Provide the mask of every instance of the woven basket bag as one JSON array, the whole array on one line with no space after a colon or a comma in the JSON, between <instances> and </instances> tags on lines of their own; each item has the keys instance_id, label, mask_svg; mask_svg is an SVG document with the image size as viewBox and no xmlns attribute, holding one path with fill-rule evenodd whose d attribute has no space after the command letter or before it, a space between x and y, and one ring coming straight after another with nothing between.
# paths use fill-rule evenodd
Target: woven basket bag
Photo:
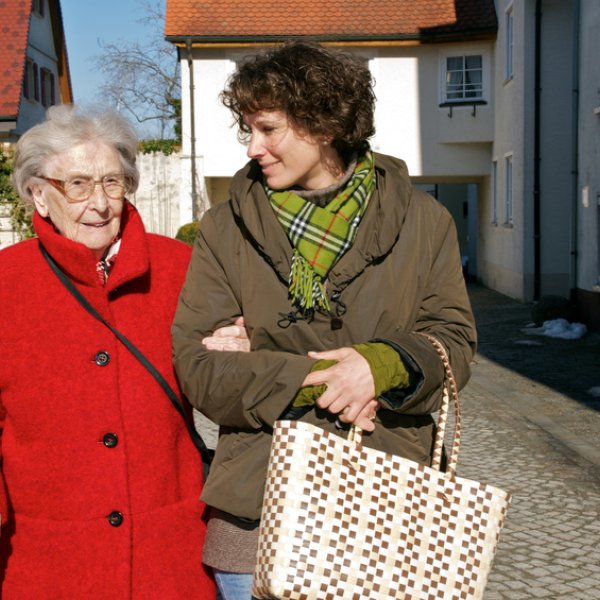
<instances>
[{"instance_id":1,"label":"woven basket bag","mask_svg":"<svg viewBox=\"0 0 600 600\"><path fill-rule=\"evenodd\" d=\"M373 600L394 599L417 600L476 600L482 598L511 496L501 489L456 476L461 433L460 406L456 385L445 350L436 339L426 335L443 359L446 373L445 393L440 411L431 468L401 457L361 446L361 430L352 426L348 440L301 421L279 421L275 424L260 527L257 561L253 583L253 595L260 599L321 600ZM440 470L450 398L455 412L454 430L446 471Z\"/></svg>"}]
</instances>

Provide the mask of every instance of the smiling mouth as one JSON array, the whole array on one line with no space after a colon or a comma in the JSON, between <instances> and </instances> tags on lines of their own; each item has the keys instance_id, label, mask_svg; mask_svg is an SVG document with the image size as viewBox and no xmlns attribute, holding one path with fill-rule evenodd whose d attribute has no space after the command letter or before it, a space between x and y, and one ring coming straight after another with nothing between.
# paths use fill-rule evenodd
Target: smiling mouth
<instances>
[{"instance_id":1,"label":"smiling mouth","mask_svg":"<svg viewBox=\"0 0 600 600\"><path fill-rule=\"evenodd\" d=\"M86 226L96 228L104 227L104 226L108 225L109 222L107 220L106 222L96 223L85 223Z\"/></svg>"}]
</instances>

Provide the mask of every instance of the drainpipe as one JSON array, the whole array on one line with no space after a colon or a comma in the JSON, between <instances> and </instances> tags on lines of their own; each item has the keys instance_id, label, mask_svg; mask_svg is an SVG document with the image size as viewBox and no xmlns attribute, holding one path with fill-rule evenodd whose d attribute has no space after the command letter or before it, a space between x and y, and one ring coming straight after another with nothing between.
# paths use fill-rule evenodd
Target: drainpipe
<instances>
[{"instance_id":1,"label":"drainpipe","mask_svg":"<svg viewBox=\"0 0 600 600\"><path fill-rule=\"evenodd\" d=\"M533 224L534 246L534 262L533 301L540 300L541 286L541 229L540 206L540 138L541 134L540 121L541 77L541 20L542 16L541 5L541 0L536 0L535 7L535 54L534 59L535 63L534 70L534 149L533 188Z\"/></svg>"},{"instance_id":2,"label":"drainpipe","mask_svg":"<svg viewBox=\"0 0 600 600\"><path fill-rule=\"evenodd\" d=\"M570 296L572 301L576 300L578 284L578 216L579 197L578 148L579 100L579 81L580 59L579 47L580 27L580 0L573 0L572 63L572 106L571 117L572 139L572 163L571 232L571 277Z\"/></svg>"},{"instance_id":3,"label":"drainpipe","mask_svg":"<svg viewBox=\"0 0 600 600\"><path fill-rule=\"evenodd\" d=\"M189 78L190 111L191 147L191 184L192 206L192 219L196 221L199 217L199 208L197 188L196 159L195 113L194 83L192 51L191 39L187 38L186 43Z\"/></svg>"}]
</instances>

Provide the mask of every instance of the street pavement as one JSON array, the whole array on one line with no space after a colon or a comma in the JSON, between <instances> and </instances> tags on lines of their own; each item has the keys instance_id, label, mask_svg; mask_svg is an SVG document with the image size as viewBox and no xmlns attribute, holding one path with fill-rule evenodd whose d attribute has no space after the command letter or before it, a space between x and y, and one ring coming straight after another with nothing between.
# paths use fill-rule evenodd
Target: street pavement
<instances>
[{"instance_id":1,"label":"street pavement","mask_svg":"<svg viewBox=\"0 0 600 600\"><path fill-rule=\"evenodd\" d=\"M580 340L563 340L534 336L523 332L530 320L531 307L476 285L469 285L469 291L478 326L479 348L472 366L472 378L461 394L463 425L462 443L457 475L492 484L511 492L513 499L500 539L494 567L486 589L484 600L566 599L600 599L600 400L588 391L600 386L600 333L589 334Z\"/></svg>"},{"instance_id":2,"label":"street pavement","mask_svg":"<svg viewBox=\"0 0 600 600\"><path fill-rule=\"evenodd\" d=\"M472 379L461 393L462 413L462 441L458 464L458 476L489 483L512 493L512 502L500 540L494 566L483 600L526 600L531 599L600 600L600 398L588 393L593 388L600 388L600 333L589 334L578 340L562 340L531 335L522 332L531 321L531 307L475 284L469 284L469 292L478 327L479 347L472 365ZM215 443L214 429L204 421L199 426L211 446Z\"/></svg>"}]
</instances>

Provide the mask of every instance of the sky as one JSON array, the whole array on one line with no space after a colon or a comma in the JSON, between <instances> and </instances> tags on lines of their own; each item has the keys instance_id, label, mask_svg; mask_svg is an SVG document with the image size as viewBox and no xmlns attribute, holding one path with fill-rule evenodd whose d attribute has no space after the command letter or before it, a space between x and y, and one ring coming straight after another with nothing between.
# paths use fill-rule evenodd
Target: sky
<instances>
[{"instance_id":1,"label":"sky","mask_svg":"<svg viewBox=\"0 0 600 600\"><path fill-rule=\"evenodd\" d=\"M98 73L93 58L102 53L97 41L112 42L125 41L129 43L137 41L143 43L153 35L153 29L148 25L137 22L144 14L141 0L103 0L99 2L91 0L60 0L74 99L75 103L102 103L102 98L99 94L99 88L103 80L103 75ZM160 29L164 29L164 23L160 23ZM164 0L160 3L164 6Z\"/></svg>"}]
</instances>

